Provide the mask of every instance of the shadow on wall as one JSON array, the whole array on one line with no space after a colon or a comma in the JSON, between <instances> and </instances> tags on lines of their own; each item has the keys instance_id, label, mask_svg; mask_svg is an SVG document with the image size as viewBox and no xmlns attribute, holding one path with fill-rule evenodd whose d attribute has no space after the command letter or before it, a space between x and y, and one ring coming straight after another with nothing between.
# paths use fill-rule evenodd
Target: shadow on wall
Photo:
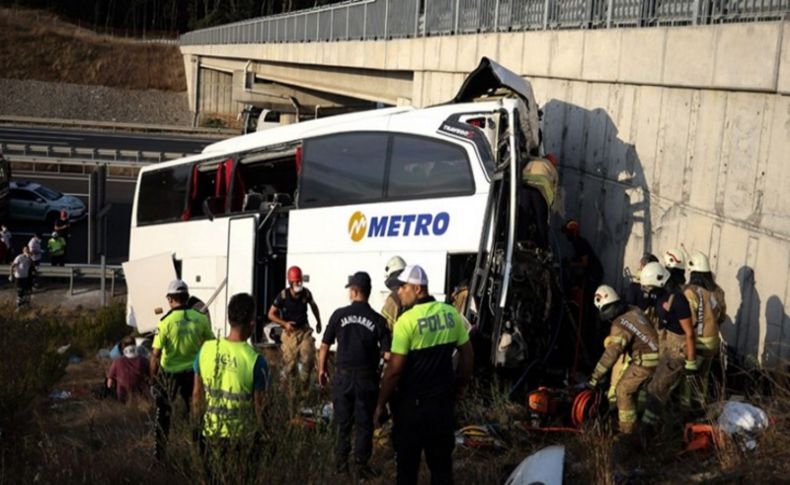
<instances>
[{"instance_id":1,"label":"shadow on wall","mask_svg":"<svg viewBox=\"0 0 790 485\"><path fill-rule=\"evenodd\" d=\"M641 161L634 145L618 139L618 129L608 112L603 109L590 110L552 98L544 107L544 143L546 151L556 153L560 161L561 188L555 208L556 228L567 218L579 219L583 236L593 245L604 267L604 282L622 290L629 283L623 279L622 269L629 265L634 272L638 267L638 261L642 254L651 251L651 217L649 189ZM625 254L633 255L634 261L625 261Z\"/></svg>"},{"instance_id":2,"label":"shadow on wall","mask_svg":"<svg viewBox=\"0 0 790 485\"><path fill-rule=\"evenodd\" d=\"M778 296L773 295L767 299L765 311L766 325L766 330L765 345L763 355L763 362L766 367L772 367L785 364L790 360L790 347L787 342L790 338L790 316L785 313L784 305Z\"/></svg>"},{"instance_id":3,"label":"shadow on wall","mask_svg":"<svg viewBox=\"0 0 790 485\"><path fill-rule=\"evenodd\" d=\"M720 328L723 339L727 347L727 352L737 365L743 368L752 368L758 365L760 334L759 323L761 300L756 288L755 274L753 268L743 265L738 271L736 277L738 281L740 290L740 304L734 316L730 313Z\"/></svg>"}]
</instances>

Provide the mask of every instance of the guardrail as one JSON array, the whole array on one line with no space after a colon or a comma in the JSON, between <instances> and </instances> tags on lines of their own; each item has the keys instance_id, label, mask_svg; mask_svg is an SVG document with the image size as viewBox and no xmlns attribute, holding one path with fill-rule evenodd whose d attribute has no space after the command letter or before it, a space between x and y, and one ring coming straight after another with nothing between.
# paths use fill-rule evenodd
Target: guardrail
<instances>
[{"instance_id":1,"label":"guardrail","mask_svg":"<svg viewBox=\"0 0 790 485\"><path fill-rule=\"evenodd\" d=\"M154 133L176 133L188 135L197 135L208 137L226 138L228 136L239 136L239 130L215 128L207 128L203 127L197 128L169 125L115 122L108 122L84 120L59 119L55 118L46 119L20 116L0 116L0 123L4 123L16 125L59 127L81 129L96 129L104 131L124 131Z\"/></svg>"},{"instance_id":2,"label":"guardrail","mask_svg":"<svg viewBox=\"0 0 790 485\"><path fill-rule=\"evenodd\" d=\"M12 167L12 172L19 171L36 173L89 174L99 165L108 165L108 175L115 177L135 177L141 168L147 165L185 157L189 155L184 153L156 152L125 150L61 147L63 146L37 145L0 143L0 150L10 162Z\"/></svg>"},{"instance_id":3,"label":"guardrail","mask_svg":"<svg viewBox=\"0 0 790 485\"><path fill-rule=\"evenodd\" d=\"M123 278L123 271L121 265L107 265L103 266L94 264L67 264L64 266L53 266L43 263L36 269L38 277L53 278L69 278L69 294L74 295L74 283L77 278L89 279L110 280L111 284L110 294L112 298L115 296L115 288L117 279ZM0 274L6 275L10 273L10 265L4 264L0 266Z\"/></svg>"},{"instance_id":4,"label":"guardrail","mask_svg":"<svg viewBox=\"0 0 790 485\"><path fill-rule=\"evenodd\" d=\"M732 22L775 20L787 18L790 11L790 0L364 0L342 3L267 17L262 17L185 33L180 38L181 45L269 43L385 39L471 33L528 30L607 28L618 27L645 27L661 25L693 25Z\"/></svg>"}]
</instances>

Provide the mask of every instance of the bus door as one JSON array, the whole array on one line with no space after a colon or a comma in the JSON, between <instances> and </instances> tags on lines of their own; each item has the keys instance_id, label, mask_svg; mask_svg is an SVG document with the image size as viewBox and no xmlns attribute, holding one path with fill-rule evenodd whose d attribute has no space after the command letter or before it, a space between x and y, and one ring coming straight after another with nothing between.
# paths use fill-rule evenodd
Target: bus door
<instances>
[{"instance_id":1,"label":"bus door","mask_svg":"<svg viewBox=\"0 0 790 485\"><path fill-rule=\"evenodd\" d=\"M256 273L255 256L258 219L257 214L229 219L227 246L227 279L225 307L233 295L244 292L254 295L254 285ZM225 315L225 333L227 336L227 315Z\"/></svg>"}]
</instances>

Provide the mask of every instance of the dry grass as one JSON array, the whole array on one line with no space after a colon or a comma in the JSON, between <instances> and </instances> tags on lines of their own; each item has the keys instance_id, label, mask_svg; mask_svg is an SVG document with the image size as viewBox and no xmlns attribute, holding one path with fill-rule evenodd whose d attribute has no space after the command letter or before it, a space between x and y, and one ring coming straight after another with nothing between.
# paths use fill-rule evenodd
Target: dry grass
<instances>
[{"instance_id":1,"label":"dry grass","mask_svg":"<svg viewBox=\"0 0 790 485\"><path fill-rule=\"evenodd\" d=\"M184 91L186 87L182 57L177 46L138 43L133 41L98 34L61 20L53 14L33 10L2 8L0 12L0 74L3 78L60 82L134 89L154 89L166 91Z\"/></svg>"},{"instance_id":2,"label":"dry grass","mask_svg":"<svg viewBox=\"0 0 790 485\"><path fill-rule=\"evenodd\" d=\"M495 450L458 447L455 453L456 480L462 484L502 483L513 468L528 455L550 444L566 445L565 477L567 483L782 483L790 474L790 391L786 374L762 373L757 378L770 393L751 394L747 400L763 408L772 418L772 426L759 436L757 450L744 453L735 441L728 440L708 453L683 453L679 420L672 424L663 432L651 437L647 451L632 442L618 442L607 419L589 425L579 433L528 433L512 424L527 417L523 407L507 400L496 383L472 389L459 410L460 424L493 424L498 426L505 447ZM193 439L192 428L188 419L175 419L167 460L161 464L150 458L153 445L149 424L151 405L146 399L127 405L94 397L90 391L101 386L108 362L89 358L80 363L68 366L62 379L55 383L63 366L49 366L50 371L18 370L20 377L39 376L37 384L26 387L29 404L14 411L16 426L5 424L0 442L0 483L52 483L98 483L105 482L169 484L208 483L207 467ZM227 454L208 463L219 483L240 483L245 475L256 478L248 483L321 483L340 480L333 473L333 437L331 426L308 429L288 423L301 407L328 402L328 396L315 393L301 401L291 401L278 385L269 390L263 440L253 448L252 459ZM13 332L25 353L51 348L52 340L48 336L65 330L51 322L82 321L81 325L113 333L115 316L99 318L69 313L66 318L36 312L21 319L23 329L34 321L49 330L38 333ZM383 471L381 478L367 483L393 483L395 476L394 454L389 447L375 449L372 465ZM82 332L84 355L95 355L87 346L102 341L99 330ZM51 387L73 391L76 397L63 401L53 401L46 397ZM10 357L25 361L19 354L5 353L2 363L7 366ZM423 465L420 483L429 483L428 469ZM277 376L277 353L268 356ZM5 377L0 383L0 393L11 387ZM28 342L24 335L32 335L39 343ZM41 360L27 358L28 365Z\"/></svg>"}]
</instances>

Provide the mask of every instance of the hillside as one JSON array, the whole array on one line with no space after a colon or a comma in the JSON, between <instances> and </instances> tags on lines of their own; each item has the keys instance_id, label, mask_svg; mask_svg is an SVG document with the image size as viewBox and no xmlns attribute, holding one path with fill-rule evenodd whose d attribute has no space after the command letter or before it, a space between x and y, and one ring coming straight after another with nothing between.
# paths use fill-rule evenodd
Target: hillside
<instances>
[{"instance_id":1,"label":"hillside","mask_svg":"<svg viewBox=\"0 0 790 485\"><path fill-rule=\"evenodd\" d=\"M100 35L61 20L52 14L31 10L2 8L0 12L0 78L26 80L35 80L142 90L150 89L181 92L186 90L183 63L177 46L136 41Z\"/></svg>"}]
</instances>

